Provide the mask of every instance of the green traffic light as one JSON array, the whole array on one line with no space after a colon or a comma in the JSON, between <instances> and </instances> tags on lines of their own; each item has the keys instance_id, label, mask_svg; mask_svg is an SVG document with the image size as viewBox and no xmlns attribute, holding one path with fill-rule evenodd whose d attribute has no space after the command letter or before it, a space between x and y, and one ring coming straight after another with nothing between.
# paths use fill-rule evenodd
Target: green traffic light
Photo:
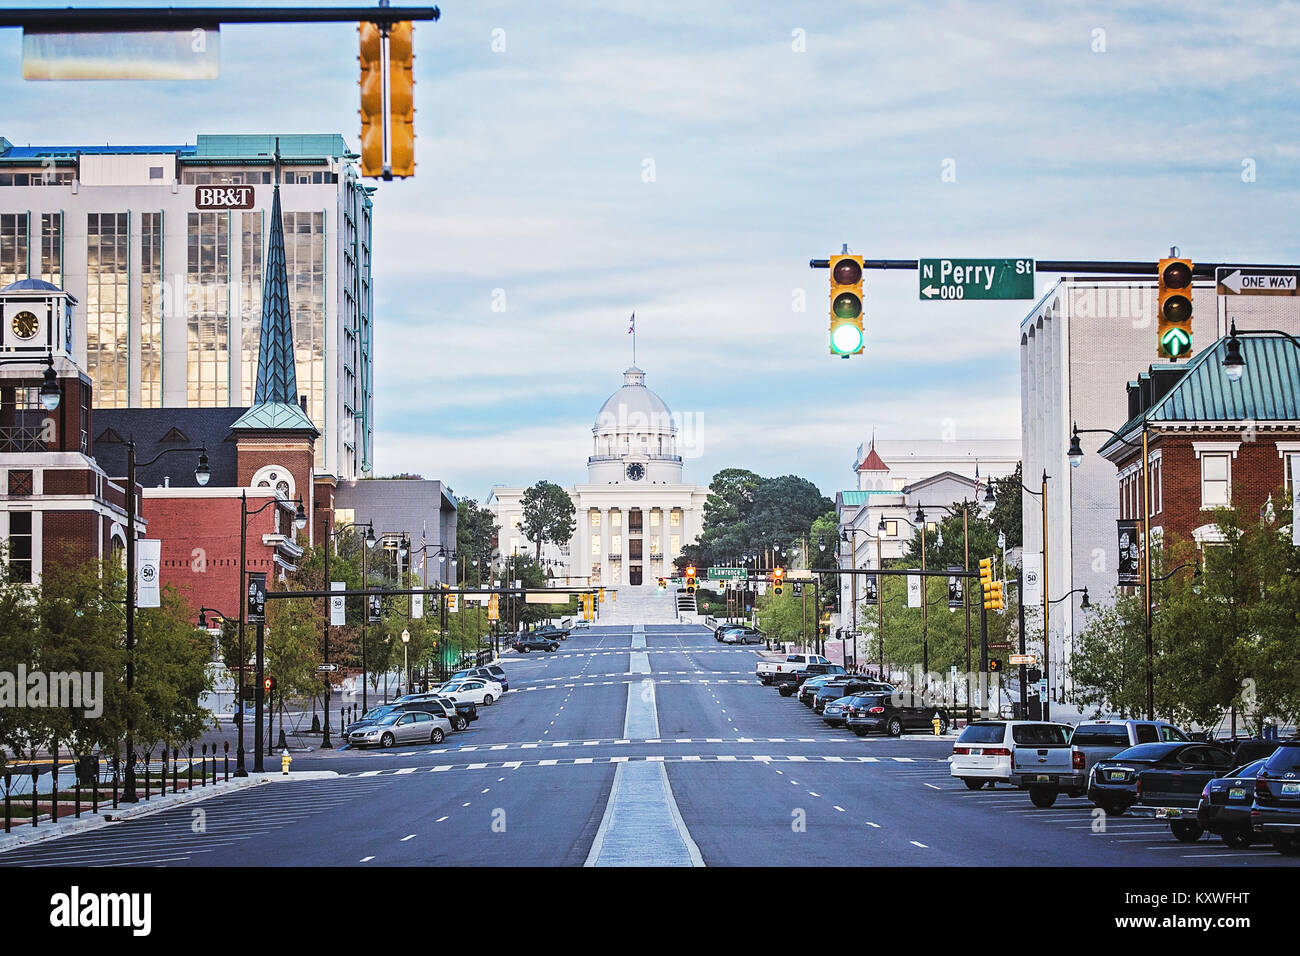
<instances>
[{"instance_id":1,"label":"green traffic light","mask_svg":"<svg viewBox=\"0 0 1300 956\"><path fill-rule=\"evenodd\" d=\"M1171 328L1161 335L1160 343L1165 353L1173 359L1190 352L1191 347L1191 336L1186 330L1179 328Z\"/></svg>"},{"instance_id":2,"label":"green traffic light","mask_svg":"<svg viewBox=\"0 0 1300 956\"><path fill-rule=\"evenodd\" d=\"M831 349L841 355L849 355L858 353L863 348L863 335L862 330L852 323L846 322L835 327L831 333Z\"/></svg>"}]
</instances>

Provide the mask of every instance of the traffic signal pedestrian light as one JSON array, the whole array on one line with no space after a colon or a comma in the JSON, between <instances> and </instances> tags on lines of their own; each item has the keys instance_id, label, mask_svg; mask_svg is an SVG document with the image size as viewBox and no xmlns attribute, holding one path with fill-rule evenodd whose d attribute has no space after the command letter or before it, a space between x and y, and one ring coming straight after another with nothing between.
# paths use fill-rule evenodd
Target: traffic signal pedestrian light
<instances>
[{"instance_id":1,"label":"traffic signal pedestrian light","mask_svg":"<svg viewBox=\"0 0 1300 956\"><path fill-rule=\"evenodd\" d=\"M376 24L363 22L358 27L360 38L360 116L361 120L360 151L361 172L363 176L378 177L383 175L384 163L384 129L385 125L382 33Z\"/></svg>"},{"instance_id":2,"label":"traffic signal pedestrian light","mask_svg":"<svg viewBox=\"0 0 1300 956\"><path fill-rule=\"evenodd\" d=\"M266 676L263 681L264 693L268 697L272 695L276 686L276 678L272 676Z\"/></svg>"},{"instance_id":3,"label":"traffic signal pedestrian light","mask_svg":"<svg viewBox=\"0 0 1300 956\"><path fill-rule=\"evenodd\" d=\"M784 574L784 569L780 567L776 567L773 572L774 594L779 595L783 594Z\"/></svg>"},{"instance_id":4,"label":"traffic signal pedestrian light","mask_svg":"<svg viewBox=\"0 0 1300 956\"><path fill-rule=\"evenodd\" d=\"M686 591L691 594L695 593L696 587L696 569L693 565L686 568Z\"/></svg>"},{"instance_id":5,"label":"traffic signal pedestrian light","mask_svg":"<svg viewBox=\"0 0 1300 956\"><path fill-rule=\"evenodd\" d=\"M413 24L409 20L392 24L389 33L389 63L390 175L397 177L413 176L415 169L414 151L413 60Z\"/></svg>"},{"instance_id":6,"label":"traffic signal pedestrian light","mask_svg":"<svg viewBox=\"0 0 1300 956\"><path fill-rule=\"evenodd\" d=\"M862 352L864 342L863 319L863 257L854 255L836 255L830 257L830 318L829 341L831 354L846 358Z\"/></svg>"},{"instance_id":7,"label":"traffic signal pedestrian light","mask_svg":"<svg viewBox=\"0 0 1300 956\"><path fill-rule=\"evenodd\" d=\"M1192 344L1192 285L1193 265L1190 259L1166 258L1158 262L1158 352L1160 356L1176 360L1190 353Z\"/></svg>"},{"instance_id":8,"label":"traffic signal pedestrian light","mask_svg":"<svg viewBox=\"0 0 1300 956\"><path fill-rule=\"evenodd\" d=\"M1001 659L997 658L993 658L989 660L989 673L997 673L1003 671L1003 663Z\"/></svg>"}]
</instances>

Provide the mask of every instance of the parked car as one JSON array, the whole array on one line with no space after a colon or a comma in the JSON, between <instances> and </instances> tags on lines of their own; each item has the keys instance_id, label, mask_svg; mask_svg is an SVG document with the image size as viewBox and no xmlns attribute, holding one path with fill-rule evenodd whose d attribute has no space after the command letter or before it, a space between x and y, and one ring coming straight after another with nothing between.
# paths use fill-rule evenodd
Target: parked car
<instances>
[{"instance_id":1,"label":"parked car","mask_svg":"<svg viewBox=\"0 0 1300 956\"><path fill-rule=\"evenodd\" d=\"M442 716L450 722L454 731L466 730L472 717L458 712L455 702L438 694L425 693L408 695L397 700L393 704L405 710L422 709L434 716ZM476 716L476 706L471 702L466 702L469 706L474 707Z\"/></svg>"},{"instance_id":2,"label":"parked car","mask_svg":"<svg viewBox=\"0 0 1300 956\"><path fill-rule=\"evenodd\" d=\"M483 706L491 706L494 701L499 699L501 695L501 686L494 681L488 682L480 678L464 678L449 681L438 689L439 693L455 701L470 700Z\"/></svg>"},{"instance_id":3,"label":"parked car","mask_svg":"<svg viewBox=\"0 0 1300 956\"><path fill-rule=\"evenodd\" d=\"M893 690L889 685L867 678L850 675L842 675L824 683L813 692L811 706L814 713L821 714L827 704L842 697L869 692L882 692L887 694Z\"/></svg>"},{"instance_id":4,"label":"parked car","mask_svg":"<svg viewBox=\"0 0 1300 956\"><path fill-rule=\"evenodd\" d=\"M762 644L766 639L760 630L750 627L730 628L722 634L722 642L726 644Z\"/></svg>"},{"instance_id":5,"label":"parked car","mask_svg":"<svg viewBox=\"0 0 1300 956\"><path fill-rule=\"evenodd\" d=\"M504 670L500 665L481 665L462 669L452 674L449 680L454 680L468 678L479 678L490 682L494 681L501 685L502 692L509 691L508 679Z\"/></svg>"},{"instance_id":6,"label":"parked car","mask_svg":"<svg viewBox=\"0 0 1300 956\"><path fill-rule=\"evenodd\" d=\"M961 779L969 789L976 790L986 785L995 786L997 782L1011 782L1014 753L1021 741L1030 746L1042 738L1042 728L1063 726L1052 722L1008 720L980 720L969 723L962 731L954 745L953 754L949 759L951 776Z\"/></svg>"},{"instance_id":7,"label":"parked car","mask_svg":"<svg viewBox=\"0 0 1300 956\"><path fill-rule=\"evenodd\" d=\"M1255 799L1255 785L1258 772L1264 765L1267 758L1260 758L1225 775L1211 780L1203 789L1197 809L1196 820L1204 830L1220 836L1226 845L1239 849L1250 846L1255 840L1251 814Z\"/></svg>"},{"instance_id":8,"label":"parked car","mask_svg":"<svg viewBox=\"0 0 1300 956\"><path fill-rule=\"evenodd\" d=\"M588 629L591 625L590 621L584 619L580 619L573 623L573 629Z\"/></svg>"},{"instance_id":9,"label":"parked car","mask_svg":"<svg viewBox=\"0 0 1300 956\"><path fill-rule=\"evenodd\" d=\"M559 647L557 640L531 635L519 635L511 646L518 652L525 653L535 650L550 652L556 651Z\"/></svg>"},{"instance_id":10,"label":"parked car","mask_svg":"<svg viewBox=\"0 0 1300 956\"><path fill-rule=\"evenodd\" d=\"M743 623L723 622L715 627L714 632L715 641L721 642L725 633L732 630L741 629L749 626Z\"/></svg>"},{"instance_id":11,"label":"parked car","mask_svg":"<svg viewBox=\"0 0 1300 956\"><path fill-rule=\"evenodd\" d=\"M788 655L784 661L777 662L767 661L759 661L756 666L755 674L764 685L772 683L775 675L799 671L811 664L829 664L830 660L819 655L800 653L793 653Z\"/></svg>"},{"instance_id":12,"label":"parked car","mask_svg":"<svg viewBox=\"0 0 1300 956\"><path fill-rule=\"evenodd\" d=\"M1139 769L1136 789L1137 803L1130 807L1131 815L1169 821L1174 836L1182 842L1195 842L1205 833L1197 818L1200 795L1209 782L1230 770L1233 765L1231 752L1217 745L1198 742L1181 746L1149 766Z\"/></svg>"},{"instance_id":13,"label":"parked car","mask_svg":"<svg viewBox=\"0 0 1300 956\"><path fill-rule=\"evenodd\" d=\"M569 635L568 629L562 628L548 623L539 626L530 631L528 636L543 638L548 638L558 640L566 640Z\"/></svg>"},{"instance_id":14,"label":"parked car","mask_svg":"<svg viewBox=\"0 0 1300 956\"><path fill-rule=\"evenodd\" d=\"M1190 736L1172 724L1154 720L1102 720L1085 721L1076 726L1070 745L1083 755L1083 773L1086 782L1095 763L1113 757L1122 751L1139 744L1163 742L1190 742Z\"/></svg>"},{"instance_id":15,"label":"parked car","mask_svg":"<svg viewBox=\"0 0 1300 956\"><path fill-rule=\"evenodd\" d=\"M1252 830L1258 835L1270 838L1275 849L1286 855L1293 856L1300 855L1300 737L1281 742L1277 749L1265 762L1255 779L1255 801L1252 810Z\"/></svg>"},{"instance_id":16,"label":"parked car","mask_svg":"<svg viewBox=\"0 0 1300 956\"><path fill-rule=\"evenodd\" d=\"M829 725L833 727L843 726L845 724L849 707L855 698L851 696L845 696L832 701L825 705L822 711L822 719Z\"/></svg>"},{"instance_id":17,"label":"parked car","mask_svg":"<svg viewBox=\"0 0 1300 956\"><path fill-rule=\"evenodd\" d=\"M812 696L816 690L828 682L843 676L848 672L840 665L827 664L829 665L814 665L822 672L810 675L802 673L783 674L773 680L781 696L790 696L797 693L799 701L806 706L812 706Z\"/></svg>"},{"instance_id":18,"label":"parked car","mask_svg":"<svg viewBox=\"0 0 1300 956\"><path fill-rule=\"evenodd\" d=\"M940 733L946 733L950 724L950 716L946 710L910 702L904 697L902 703L906 706L898 706L892 687L874 682L869 682L876 685L867 691L858 692L850 698L846 714L846 725L858 736L865 736L872 732L880 732L895 737L901 736L908 729L920 729L933 733L932 721L936 712L940 715Z\"/></svg>"},{"instance_id":19,"label":"parked car","mask_svg":"<svg viewBox=\"0 0 1300 956\"><path fill-rule=\"evenodd\" d=\"M374 724L349 734L348 743L355 747L375 746L388 747L405 743L441 743L452 730L450 723L444 718L435 717L425 711L393 712L381 718Z\"/></svg>"},{"instance_id":20,"label":"parked car","mask_svg":"<svg viewBox=\"0 0 1300 956\"><path fill-rule=\"evenodd\" d=\"M1069 725L1044 723L1027 728L1018 735L1013 734L1017 746L1013 749L1011 782L1023 790L1028 790L1033 806L1047 809L1053 805L1062 789L1074 797L1083 796L1087 791L1084 754L1072 746L1072 732L1077 733Z\"/></svg>"},{"instance_id":21,"label":"parked car","mask_svg":"<svg viewBox=\"0 0 1300 956\"><path fill-rule=\"evenodd\" d=\"M1110 815L1120 815L1139 802L1138 783L1142 772L1156 766L1172 767L1177 765L1179 753L1186 748L1213 746L1200 742L1163 741L1141 744L1127 749L1106 760L1099 761L1094 764L1088 777L1087 796L1092 803ZM1226 770L1230 762L1230 756L1220 768ZM1197 787L1197 793L1207 780L1203 780Z\"/></svg>"}]
</instances>

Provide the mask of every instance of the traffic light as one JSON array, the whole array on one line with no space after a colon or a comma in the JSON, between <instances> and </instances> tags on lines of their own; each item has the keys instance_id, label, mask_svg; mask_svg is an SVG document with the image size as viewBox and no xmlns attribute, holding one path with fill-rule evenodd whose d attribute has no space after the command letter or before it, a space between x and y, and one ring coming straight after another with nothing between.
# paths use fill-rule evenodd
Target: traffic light
<instances>
[{"instance_id":1,"label":"traffic light","mask_svg":"<svg viewBox=\"0 0 1300 956\"><path fill-rule=\"evenodd\" d=\"M696 587L696 569L693 565L686 568L686 591L691 594L695 593Z\"/></svg>"},{"instance_id":2,"label":"traffic light","mask_svg":"<svg viewBox=\"0 0 1300 956\"><path fill-rule=\"evenodd\" d=\"M780 596L783 592L784 574L784 569L780 567L776 567L773 572L774 593Z\"/></svg>"},{"instance_id":3,"label":"traffic light","mask_svg":"<svg viewBox=\"0 0 1300 956\"><path fill-rule=\"evenodd\" d=\"M1191 260L1179 258L1164 258L1158 262L1158 355L1175 360L1190 353L1192 344L1192 283L1193 265Z\"/></svg>"},{"instance_id":4,"label":"traffic light","mask_svg":"<svg viewBox=\"0 0 1300 956\"><path fill-rule=\"evenodd\" d=\"M276 685L276 678L272 676L266 676L263 681L264 692L265 696L270 697L274 692Z\"/></svg>"},{"instance_id":5,"label":"traffic light","mask_svg":"<svg viewBox=\"0 0 1300 956\"><path fill-rule=\"evenodd\" d=\"M993 562L991 558L979 559L979 580L982 594L986 608L988 607L989 593L992 584L993 574Z\"/></svg>"},{"instance_id":6,"label":"traffic light","mask_svg":"<svg viewBox=\"0 0 1300 956\"><path fill-rule=\"evenodd\" d=\"M989 667L989 673L997 673L1003 671L1003 663L1001 659L997 658L993 658L988 661Z\"/></svg>"},{"instance_id":7,"label":"traffic light","mask_svg":"<svg viewBox=\"0 0 1300 956\"><path fill-rule=\"evenodd\" d=\"M398 177L413 176L415 169L414 150L413 61L413 22L404 21L392 24L389 33L389 61L390 175Z\"/></svg>"},{"instance_id":8,"label":"traffic light","mask_svg":"<svg viewBox=\"0 0 1300 956\"><path fill-rule=\"evenodd\" d=\"M1002 590L1003 586L1000 581L993 581L984 589L983 594L984 608L987 610L1001 610L1005 607Z\"/></svg>"},{"instance_id":9,"label":"traffic light","mask_svg":"<svg viewBox=\"0 0 1300 956\"><path fill-rule=\"evenodd\" d=\"M863 309L863 257L853 255L836 255L830 257L830 318L829 341L831 354L846 358L862 352L864 341L862 313Z\"/></svg>"},{"instance_id":10,"label":"traffic light","mask_svg":"<svg viewBox=\"0 0 1300 956\"><path fill-rule=\"evenodd\" d=\"M377 24L362 22L358 27L360 38L360 111L361 122L360 145L361 171L363 176L378 177L384 174L384 132L385 122L383 90L384 86L382 34Z\"/></svg>"}]
</instances>

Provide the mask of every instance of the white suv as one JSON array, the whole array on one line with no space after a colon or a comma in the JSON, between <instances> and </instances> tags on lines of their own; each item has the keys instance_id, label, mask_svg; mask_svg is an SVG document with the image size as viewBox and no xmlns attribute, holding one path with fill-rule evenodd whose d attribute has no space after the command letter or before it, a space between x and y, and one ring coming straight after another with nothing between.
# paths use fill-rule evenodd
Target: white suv
<instances>
[{"instance_id":1,"label":"white suv","mask_svg":"<svg viewBox=\"0 0 1300 956\"><path fill-rule=\"evenodd\" d=\"M489 682L479 678L464 678L448 682L438 689L438 693L454 701L461 701L468 700L483 706L489 706L502 695L502 689L500 684L494 681Z\"/></svg>"},{"instance_id":2,"label":"white suv","mask_svg":"<svg viewBox=\"0 0 1300 956\"><path fill-rule=\"evenodd\" d=\"M998 782L1011 783L1014 753L1019 737L1028 745L1041 738L1038 733L1022 728L1053 727L1065 727L1072 731L1069 726L1051 722L1006 720L981 720L971 722L961 732L953 747L953 754L949 759L951 776L962 780L969 789L976 790L987 784L991 786Z\"/></svg>"}]
</instances>

